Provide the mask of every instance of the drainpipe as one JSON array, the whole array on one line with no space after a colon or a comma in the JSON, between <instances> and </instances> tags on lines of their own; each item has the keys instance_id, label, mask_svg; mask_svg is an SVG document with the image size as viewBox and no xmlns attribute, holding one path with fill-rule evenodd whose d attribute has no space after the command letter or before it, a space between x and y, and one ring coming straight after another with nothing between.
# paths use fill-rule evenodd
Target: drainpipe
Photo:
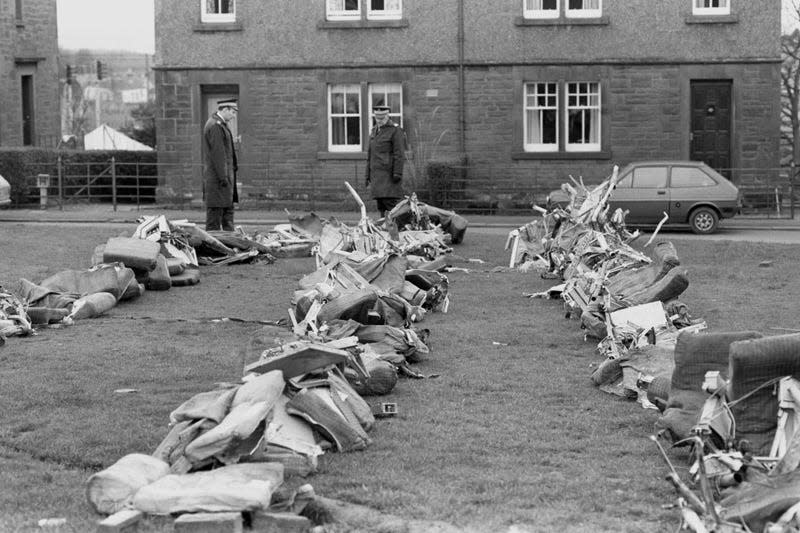
<instances>
[{"instance_id":1,"label":"drainpipe","mask_svg":"<svg viewBox=\"0 0 800 533\"><path fill-rule=\"evenodd\" d=\"M457 37L458 55L458 74L459 78L458 82L459 102L459 149L465 160L466 159L465 138L465 85L464 62L464 0L457 0L458 4L458 33Z\"/></svg>"}]
</instances>

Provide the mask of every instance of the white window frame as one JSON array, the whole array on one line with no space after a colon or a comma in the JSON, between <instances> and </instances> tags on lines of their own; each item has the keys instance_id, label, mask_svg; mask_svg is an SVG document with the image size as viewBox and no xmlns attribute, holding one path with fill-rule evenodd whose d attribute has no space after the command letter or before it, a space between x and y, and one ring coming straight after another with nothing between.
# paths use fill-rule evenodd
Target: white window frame
<instances>
[{"instance_id":1,"label":"white window frame","mask_svg":"<svg viewBox=\"0 0 800 533\"><path fill-rule=\"evenodd\" d=\"M559 110L559 94L557 82L538 81L526 83L524 87L523 118L524 151L529 152L557 152L559 148L560 129ZM545 111L555 111L555 139L554 143L534 142L528 142L530 129L534 126L528 119L531 112L539 114L539 139L543 139L542 130L543 122L541 118ZM537 100L542 97L547 101L541 106ZM554 99L554 105L547 102ZM543 93L539 91L545 89ZM533 100L532 104L529 99Z\"/></svg>"},{"instance_id":2,"label":"white window frame","mask_svg":"<svg viewBox=\"0 0 800 533\"><path fill-rule=\"evenodd\" d=\"M232 8L231 13L209 13L207 10L207 0L200 0L200 6L201 22L206 23L228 23L236 21L236 0L230 0Z\"/></svg>"},{"instance_id":3,"label":"white window frame","mask_svg":"<svg viewBox=\"0 0 800 533\"><path fill-rule=\"evenodd\" d=\"M541 5L544 0L523 0L523 17L533 19L554 19L559 18L561 10L561 0L555 0L556 4L555 9L545 9L534 7L537 5Z\"/></svg>"},{"instance_id":4,"label":"white window frame","mask_svg":"<svg viewBox=\"0 0 800 533\"><path fill-rule=\"evenodd\" d=\"M378 102L375 97L379 96L383 106L387 104L389 94L396 94L400 97L397 100L398 106L390 106L391 110L389 115L390 119L401 127L403 126L403 113L402 90L402 84L398 83L387 83L383 84L370 84L368 87L368 102L369 104L368 115L370 127L374 124L374 117L373 108Z\"/></svg>"},{"instance_id":5,"label":"white window frame","mask_svg":"<svg viewBox=\"0 0 800 533\"><path fill-rule=\"evenodd\" d=\"M584 7L579 9L571 8L569 6L569 0L564 0L565 4L565 16L569 18L596 18L602 16L602 0L582 0L584 6L588 3L596 3L598 6L589 8Z\"/></svg>"},{"instance_id":6,"label":"white window frame","mask_svg":"<svg viewBox=\"0 0 800 533\"><path fill-rule=\"evenodd\" d=\"M730 15L730 0L692 0L693 12L694 15ZM713 3L716 2L721 5L715 7L709 5Z\"/></svg>"},{"instance_id":7,"label":"white window frame","mask_svg":"<svg viewBox=\"0 0 800 533\"><path fill-rule=\"evenodd\" d=\"M326 19L332 21L336 21L361 20L361 8L362 0L357 0L357 9L353 10L345 10L345 4L346 0L326 0Z\"/></svg>"},{"instance_id":8,"label":"white window frame","mask_svg":"<svg viewBox=\"0 0 800 533\"><path fill-rule=\"evenodd\" d=\"M361 0L366 2L367 16L367 20L377 20L398 19L402 18L402 0L384 0L385 9L380 10L373 10L371 6L372 4L371 0ZM388 4L395 4L389 8Z\"/></svg>"},{"instance_id":9,"label":"white window frame","mask_svg":"<svg viewBox=\"0 0 800 533\"><path fill-rule=\"evenodd\" d=\"M566 152L583 152L600 151L602 140L601 117L602 111L601 86L599 82L580 81L567 81L565 85L564 120L565 130L564 135L564 148ZM584 115L588 113L592 114L591 128L596 129L596 142L588 142L574 143L569 140L569 119L571 111L577 111ZM571 104L570 100L573 95L579 99L584 95L588 101L585 105L578 102ZM571 86L577 86L578 91L571 91ZM585 91L581 90L581 86L587 86ZM593 86L597 90L592 90Z\"/></svg>"},{"instance_id":10,"label":"white window frame","mask_svg":"<svg viewBox=\"0 0 800 533\"><path fill-rule=\"evenodd\" d=\"M330 84L328 87L328 99L326 112L328 125L328 151L333 152L358 152L362 151L363 137L362 130L362 107L361 88L359 84ZM358 117L358 136L359 142L356 144L333 144L333 131L334 119L339 118L344 119L346 124L346 118ZM344 97L344 111L340 113L333 113L332 109L333 97L333 93L343 93ZM356 94L358 98L358 110L353 113L347 113L347 94ZM345 130L345 141L348 133Z\"/></svg>"}]
</instances>

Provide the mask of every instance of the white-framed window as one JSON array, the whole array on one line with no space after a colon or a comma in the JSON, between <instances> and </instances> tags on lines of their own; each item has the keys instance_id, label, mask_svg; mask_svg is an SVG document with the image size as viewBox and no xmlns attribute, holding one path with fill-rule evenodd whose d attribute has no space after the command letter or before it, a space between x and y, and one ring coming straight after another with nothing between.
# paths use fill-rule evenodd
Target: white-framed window
<instances>
[{"instance_id":1,"label":"white-framed window","mask_svg":"<svg viewBox=\"0 0 800 533\"><path fill-rule=\"evenodd\" d=\"M584 18L589 17L600 17L602 14L602 0L565 0L566 4L566 9L565 13L566 17Z\"/></svg>"},{"instance_id":2,"label":"white-framed window","mask_svg":"<svg viewBox=\"0 0 800 533\"><path fill-rule=\"evenodd\" d=\"M326 0L326 16L328 20L357 20L361 18L361 10L360 8L361 0Z\"/></svg>"},{"instance_id":3,"label":"white-framed window","mask_svg":"<svg viewBox=\"0 0 800 533\"><path fill-rule=\"evenodd\" d=\"M236 21L235 8L235 0L200 0L201 18L201 22L220 23Z\"/></svg>"},{"instance_id":4,"label":"white-framed window","mask_svg":"<svg viewBox=\"0 0 800 533\"><path fill-rule=\"evenodd\" d=\"M596 82L566 82L566 105L565 109L566 137L565 151L600 151L601 147L600 138L600 117L601 113L600 84Z\"/></svg>"},{"instance_id":5,"label":"white-framed window","mask_svg":"<svg viewBox=\"0 0 800 533\"><path fill-rule=\"evenodd\" d=\"M693 6L693 15L726 15L730 14L730 0L692 0Z\"/></svg>"},{"instance_id":6,"label":"white-framed window","mask_svg":"<svg viewBox=\"0 0 800 533\"><path fill-rule=\"evenodd\" d=\"M542 18L547 19L554 18L558 18L560 14L560 0L523 0L523 18Z\"/></svg>"},{"instance_id":7,"label":"white-framed window","mask_svg":"<svg viewBox=\"0 0 800 533\"><path fill-rule=\"evenodd\" d=\"M558 84L554 82L533 82L525 84L524 105L524 150L534 152L558 151L559 126L558 122Z\"/></svg>"},{"instance_id":8,"label":"white-framed window","mask_svg":"<svg viewBox=\"0 0 800 533\"><path fill-rule=\"evenodd\" d=\"M402 86L398 83L390 84L370 84L368 88L369 98L369 125L374 124L372 110L374 106L383 105L390 107L390 120L402 127L403 125L402 119L403 115L402 100Z\"/></svg>"},{"instance_id":9,"label":"white-framed window","mask_svg":"<svg viewBox=\"0 0 800 533\"><path fill-rule=\"evenodd\" d=\"M367 18L383 20L388 19L400 19L402 16L402 0L365 0L367 4Z\"/></svg>"},{"instance_id":10,"label":"white-framed window","mask_svg":"<svg viewBox=\"0 0 800 533\"><path fill-rule=\"evenodd\" d=\"M335 21L350 20L361 20L362 9L366 14L366 18L372 20L400 19L402 16L402 0L326 0L326 16L327 20Z\"/></svg>"},{"instance_id":11,"label":"white-framed window","mask_svg":"<svg viewBox=\"0 0 800 533\"><path fill-rule=\"evenodd\" d=\"M328 150L332 152L357 152L362 150L361 128L361 90L359 84L337 84L328 86Z\"/></svg>"}]
</instances>

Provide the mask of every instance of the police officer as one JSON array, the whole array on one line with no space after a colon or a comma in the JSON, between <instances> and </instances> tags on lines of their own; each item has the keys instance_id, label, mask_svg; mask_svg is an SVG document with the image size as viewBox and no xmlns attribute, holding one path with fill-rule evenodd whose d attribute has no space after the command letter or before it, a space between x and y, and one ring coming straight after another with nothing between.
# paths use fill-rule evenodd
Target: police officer
<instances>
[{"instance_id":1,"label":"police officer","mask_svg":"<svg viewBox=\"0 0 800 533\"><path fill-rule=\"evenodd\" d=\"M236 178L238 168L233 136L227 124L238 114L238 103L236 99L218 101L218 109L206 122L203 133L204 149L204 198L206 206L206 230L215 230L234 231L234 203L239 201Z\"/></svg>"},{"instance_id":2,"label":"police officer","mask_svg":"<svg viewBox=\"0 0 800 533\"><path fill-rule=\"evenodd\" d=\"M398 204L404 195L402 182L404 166L405 136L399 125L391 121L389 115L391 107L383 105L375 105L373 109L375 124L370 133L367 156L366 175L366 184L377 203L377 207L382 218Z\"/></svg>"}]
</instances>

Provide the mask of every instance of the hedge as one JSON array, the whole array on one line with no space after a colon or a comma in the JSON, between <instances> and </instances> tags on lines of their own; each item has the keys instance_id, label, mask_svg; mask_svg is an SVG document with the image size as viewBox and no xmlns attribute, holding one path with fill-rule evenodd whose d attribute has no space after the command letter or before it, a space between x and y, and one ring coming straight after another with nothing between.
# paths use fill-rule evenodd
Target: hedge
<instances>
[{"instance_id":1,"label":"hedge","mask_svg":"<svg viewBox=\"0 0 800 533\"><path fill-rule=\"evenodd\" d=\"M115 172L117 179L118 201L126 202L126 195L119 192L135 185L137 172L140 177L139 185L144 187L143 197L153 202L158 178L157 152L153 151L140 152L116 150L86 151L80 150L61 150L26 147L22 148L0 148L0 174L11 184L11 198L14 205L37 202L36 178L38 174L49 174L51 178L51 188L57 188L57 177L59 173L58 161L60 155L62 172L62 186L69 189L71 182L80 179L82 183L86 183L86 175L97 176L106 173L92 185L92 194L99 198L111 198L111 178L108 168L113 156L116 166ZM80 178L75 176L78 172L78 168L80 173Z\"/></svg>"},{"instance_id":2,"label":"hedge","mask_svg":"<svg viewBox=\"0 0 800 533\"><path fill-rule=\"evenodd\" d=\"M458 199L463 194L463 190L465 183L465 161L456 159L444 161L431 161L426 166L428 203L440 207L452 207L453 201Z\"/></svg>"}]
</instances>

